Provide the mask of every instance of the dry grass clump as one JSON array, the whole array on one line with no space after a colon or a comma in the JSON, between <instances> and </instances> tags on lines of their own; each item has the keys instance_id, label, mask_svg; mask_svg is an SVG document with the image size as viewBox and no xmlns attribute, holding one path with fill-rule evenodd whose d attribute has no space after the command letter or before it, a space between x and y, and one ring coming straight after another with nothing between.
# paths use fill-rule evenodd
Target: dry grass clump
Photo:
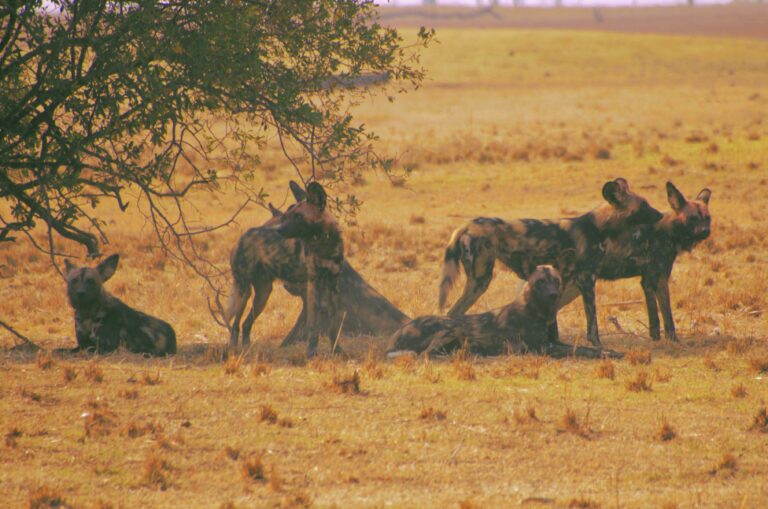
<instances>
[{"instance_id":1,"label":"dry grass clump","mask_svg":"<svg viewBox=\"0 0 768 509\"><path fill-rule=\"evenodd\" d=\"M86 379L94 383L101 383L104 379L104 372L98 364L96 360L92 360L84 369L83 372Z\"/></svg>"},{"instance_id":2,"label":"dry grass clump","mask_svg":"<svg viewBox=\"0 0 768 509\"><path fill-rule=\"evenodd\" d=\"M135 389L122 389L118 391L117 395L121 398L127 400L134 400L138 399L138 395L139 395L138 391Z\"/></svg>"},{"instance_id":3,"label":"dry grass clump","mask_svg":"<svg viewBox=\"0 0 768 509\"><path fill-rule=\"evenodd\" d=\"M757 373L768 373L768 356L763 357L754 357L749 360L749 366L751 371Z\"/></svg>"},{"instance_id":4,"label":"dry grass clump","mask_svg":"<svg viewBox=\"0 0 768 509\"><path fill-rule=\"evenodd\" d=\"M84 429L86 437L93 437L106 436L110 435L116 424L116 415L104 405L84 413Z\"/></svg>"},{"instance_id":5,"label":"dry grass clump","mask_svg":"<svg viewBox=\"0 0 768 509\"><path fill-rule=\"evenodd\" d=\"M11 427L7 433L6 433L4 438L5 446L11 448L15 448L17 445L17 440L24 435L22 431L15 427Z\"/></svg>"},{"instance_id":6,"label":"dry grass clump","mask_svg":"<svg viewBox=\"0 0 768 509\"><path fill-rule=\"evenodd\" d=\"M672 372L667 370L663 371L660 368L656 367L654 371L653 380L658 383L665 383L670 381L672 377Z\"/></svg>"},{"instance_id":7,"label":"dry grass clump","mask_svg":"<svg viewBox=\"0 0 768 509\"><path fill-rule=\"evenodd\" d=\"M251 374L256 377L269 375L271 368L268 362L265 354L258 354L255 359L251 364Z\"/></svg>"},{"instance_id":8,"label":"dry grass clump","mask_svg":"<svg viewBox=\"0 0 768 509\"><path fill-rule=\"evenodd\" d=\"M42 395L35 391L25 389L27 388L22 388L20 392L20 396L24 399L33 402L42 402Z\"/></svg>"},{"instance_id":9,"label":"dry grass clump","mask_svg":"<svg viewBox=\"0 0 768 509\"><path fill-rule=\"evenodd\" d=\"M492 374L497 377L514 376L521 376L532 379L538 379L540 375L540 371L547 360L546 357L535 355L509 355L502 365L493 369Z\"/></svg>"},{"instance_id":10,"label":"dry grass clump","mask_svg":"<svg viewBox=\"0 0 768 509\"><path fill-rule=\"evenodd\" d=\"M602 506L599 503L590 499L582 497L573 498L568 502L567 507L577 509L598 509Z\"/></svg>"},{"instance_id":11,"label":"dry grass clump","mask_svg":"<svg viewBox=\"0 0 768 509\"><path fill-rule=\"evenodd\" d=\"M416 366L417 356L410 354L404 354L399 356L394 359L393 364L403 371L411 374L415 372Z\"/></svg>"},{"instance_id":12,"label":"dry grass clump","mask_svg":"<svg viewBox=\"0 0 768 509\"><path fill-rule=\"evenodd\" d=\"M36 366L42 370L47 370L53 367L54 364L52 356L50 351L38 351L36 355Z\"/></svg>"},{"instance_id":13,"label":"dry grass clump","mask_svg":"<svg viewBox=\"0 0 768 509\"><path fill-rule=\"evenodd\" d=\"M732 453L726 453L717 464L715 464L709 472L711 475L722 474L728 477L733 476L736 472L738 468L737 458Z\"/></svg>"},{"instance_id":14,"label":"dry grass clump","mask_svg":"<svg viewBox=\"0 0 768 509\"><path fill-rule=\"evenodd\" d=\"M704 367L710 370L717 372L721 370L720 368L715 362L711 355L707 354L702 360Z\"/></svg>"},{"instance_id":15,"label":"dry grass clump","mask_svg":"<svg viewBox=\"0 0 768 509\"><path fill-rule=\"evenodd\" d=\"M753 421L749 429L751 431L757 431L763 433L768 433L768 410L764 407L758 410L758 412L753 419Z\"/></svg>"},{"instance_id":16,"label":"dry grass clump","mask_svg":"<svg viewBox=\"0 0 768 509\"><path fill-rule=\"evenodd\" d=\"M29 509L51 509L55 508L62 509L72 509L73 507L70 503L65 500L63 496L58 490L45 486L41 486L31 491L28 497L28 505Z\"/></svg>"},{"instance_id":17,"label":"dry grass clump","mask_svg":"<svg viewBox=\"0 0 768 509\"><path fill-rule=\"evenodd\" d=\"M71 366L63 366L62 376L66 384L76 379L77 375L77 369Z\"/></svg>"},{"instance_id":18,"label":"dry grass clump","mask_svg":"<svg viewBox=\"0 0 768 509\"><path fill-rule=\"evenodd\" d=\"M663 442L670 441L677 437L677 432L673 427L668 421L666 417L662 417L661 424L655 436L658 440Z\"/></svg>"},{"instance_id":19,"label":"dry grass clump","mask_svg":"<svg viewBox=\"0 0 768 509\"><path fill-rule=\"evenodd\" d=\"M132 421L125 427L124 432L127 437L134 439L149 434L156 436L162 433L164 429L163 426L154 422L149 422L142 424Z\"/></svg>"},{"instance_id":20,"label":"dry grass clump","mask_svg":"<svg viewBox=\"0 0 768 509\"><path fill-rule=\"evenodd\" d=\"M262 456L259 454L254 454L242 459L241 466L241 474L244 480L249 481L258 481L262 482L266 481L265 469L262 460Z\"/></svg>"},{"instance_id":21,"label":"dry grass clump","mask_svg":"<svg viewBox=\"0 0 768 509\"><path fill-rule=\"evenodd\" d=\"M524 410L517 408L514 409L513 414L513 418L515 422L519 425L527 425L535 423L540 422L540 421L536 413L536 408L532 405L528 404Z\"/></svg>"},{"instance_id":22,"label":"dry grass clump","mask_svg":"<svg viewBox=\"0 0 768 509\"><path fill-rule=\"evenodd\" d=\"M466 344L454 354L451 364L455 374L459 380L471 381L476 379L476 374L474 366L474 359L469 353L467 344Z\"/></svg>"},{"instance_id":23,"label":"dry grass clump","mask_svg":"<svg viewBox=\"0 0 768 509\"><path fill-rule=\"evenodd\" d=\"M343 376L339 375L334 375L333 379L327 386L334 392L342 394L360 394L360 379L359 372L356 368L352 375Z\"/></svg>"},{"instance_id":24,"label":"dry grass clump","mask_svg":"<svg viewBox=\"0 0 768 509\"><path fill-rule=\"evenodd\" d=\"M442 410L438 410L431 407L423 407L419 414L419 418L423 420L445 420L447 416L446 412Z\"/></svg>"},{"instance_id":25,"label":"dry grass clump","mask_svg":"<svg viewBox=\"0 0 768 509\"><path fill-rule=\"evenodd\" d=\"M224 451L227 457L233 461L237 460L240 456L240 451L230 446L226 446Z\"/></svg>"},{"instance_id":26,"label":"dry grass clump","mask_svg":"<svg viewBox=\"0 0 768 509\"><path fill-rule=\"evenodd\" d=\"M375 350L372 343L369 345L365 361L363 365L363 369L368 377L372 379L379 379L383 378L384 374L383 368L381 364L380 357Z\"/></svg>"},{"instance_id":27,"label":"dry grass clump","mask_svg":"<svg viewBox=\"0 0 768 509\"><path fill-rule=\"evenodd\" d=\"M243 363L244 357L244 352L239 355L236 355L230 352L227 356L226 362L224 364L224 373L228 375L234 375L239 374Z\"/></svg>"},{"instance_id":28,"label":"dry grass clump","mask_svg":"<svg viewBox=\"0 0 768 509\"><path fill-rule=\"evenodd\" d=\"M566 405L566 408L560 423L562 427L558 431L571 433L585 438L588 437L591 431L590 422L591 406L588 405L584 416L581 420L573 409Z\"/></svg>"},{"instance_id":29,"label":"dry grass clump","mask_svg":"<svg viewBox=\"0 0 768 509\"><path fill-rule=\"evenodd\" d=\"M629 361L631 365L650 365L652 361L652 356L650 350L631 350L627 353L625 358Z\"/></svg>"},{"instance_id":30,"label":"dry grass clump","mask_svg":"<svg viewBox=\"0 0 768 509\"><path fill-rule=\"evenodd\" d=\"M143 474L142 479L145 484L152 485L158 487L162 490L166 490L169 483L169 474L172 469L172 467L160 452L153 449L148 452L143 465Z\"/></svg>"},{"instance_id":31,"label":"dry grass clump","mask_svg":"<svg viewBox=\"0 0 768 509\"><path fill-rule=\"evenodd\" d=\"M277 412L269 405L260 405L259 418L260 422L265 422L269 424L277 424L283 427L289 428L293 426L293 421L288 418L278 418Z\"/></svg>"},{"instance_id":32,"label":"dry grass clump","mask_svg":"<svg viewBox=\"0 0 768 509\"><path fill-rule=\"evenodd\" d=\"M743 383L739 383L739 384L732 387L731 389L731 393L732 397L737 398L741 398L746 397L747 393L747 390Z\"/></svg>"},{"instance_id":33,"label":"dry grass clump","mask_svg":"<svg viewBox=\"0 0 768 509\"><path fill-rule=\"evenodd\" d=\"M158 370L154 376L153 376L147 372L142 373L139 383L142 385L147 385L152 386L160 384L160 373Z\"/></svg>"},{"instance_id":34,"label":"dry grass clump","mask_svg":"<svg viewBox=\"0 0 768 509\"><path fill-rule=\"evenodd\" d=\"M652 391L652 382L647 372L643 371L638 371L636 374L634 379L631 379L626 382L626 390L634 392L648 392Z\"/></svg>"},{"instance_id":35,"label":"dry grass clump","mask_svg":"<svg viewBox=\"0 0 768 509\"><path fill-rule=\"evenodd\" d=\"M429 382L433 384L439 383L441 379L441 375L437 368L430 361L429 357L425 357L422 367L421 373L423 378Z\"/></svg>"},{"instance_id":36,"label":"dry grass clump","mask_svg":"<svg viewBox=\"0 0 768 509\"><path fill-rule=\"evenodd\" d=\"M595 370L595 375L599 378L604 379L602 378L613 380L615 377L615 370L614 363L609 358L605 358L599 362Z\"/></svg>"}]
</instances>

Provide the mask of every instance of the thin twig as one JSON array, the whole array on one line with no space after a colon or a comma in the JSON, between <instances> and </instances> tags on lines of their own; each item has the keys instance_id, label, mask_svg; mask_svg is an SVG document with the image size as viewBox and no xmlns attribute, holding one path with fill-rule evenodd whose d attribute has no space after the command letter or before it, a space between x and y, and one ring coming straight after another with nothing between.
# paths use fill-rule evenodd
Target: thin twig
<instances>
[{"instance_id":1,"label":"thin twig","mask_svg":"<svg viewBox=\"0 0 768 509\"><path fill-rule=\"evenodd\" d=\"M41 347L40 347L28 338L14 329L14 328L9 325L1 320L0 321L0 326L1 326L13 334L20 339L25 343L30 346L36 350L41 350Z\"/></svg>"}]
</instances>

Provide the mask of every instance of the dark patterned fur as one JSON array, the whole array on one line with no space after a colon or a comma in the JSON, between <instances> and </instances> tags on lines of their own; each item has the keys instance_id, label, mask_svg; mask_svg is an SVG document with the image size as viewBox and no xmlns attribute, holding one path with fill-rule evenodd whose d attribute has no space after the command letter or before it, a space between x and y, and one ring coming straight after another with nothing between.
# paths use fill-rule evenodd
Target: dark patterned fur
<instances>
[{"instance_id":1,"label":"dark patterned fur","mask_svg":"<svg viewBox=\"0 0 768 509\"><path fill-rule=\"evenodd\" d=\"M94 351L101 354L113 351L121 346L132 352L159 356L176 353L176 336L174 330L168 323L131 308L105 290L102 285L115 273L120 256L115 254L102 261L96 268L78 267L65 260L65 274L67 285L68 298L75 311L75 327L78 346L73 351Z\"/></svg>"}]
</instances>

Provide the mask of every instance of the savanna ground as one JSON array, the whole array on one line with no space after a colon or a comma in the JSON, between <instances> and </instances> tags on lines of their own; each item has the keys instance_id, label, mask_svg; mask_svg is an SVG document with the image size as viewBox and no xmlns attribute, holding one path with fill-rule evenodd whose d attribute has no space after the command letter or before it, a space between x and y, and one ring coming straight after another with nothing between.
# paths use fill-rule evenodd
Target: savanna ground
<instances>
[{"instance_id":1,"label":"savanna ground","mask_svg":"<svg viewBox=\"0 0 768 509\"><path fill-rule=\"evenodd\" d=\"M384 362L379 357L386 338L341 339L353 360L322 359L305 363L302 346L284 352L276 347L298 313L298 302L278 286L254 330L255 348L246 356L222 361L227 332L210 319L201 284L188 270L162 258L140 214L105 211L112 236L107 251L122 253L121 266L106 287L128 303L172 322L179 337L180 353L173 358L148 360L125 353L93 358L23 354L9 350L15 339L4 331L0 389L0 493L6 508L61 499L76 507L247 507L312 505L322 507L761 507L768 498L768 416L758 414L768 400L768 297L766 193L768 189L768 40L564 31L481 30L469 27L439 31L440 42L423 56L432 78L423 88L389 103L381 96L358 108L359 118L381 135L381 149L398 155L414 172L404 184L370 174L355 183L353 190L365 203L355 223L345 227L348 258L375 287L411 316L435 312L441 254L453 228L476 215L554 217L578 214L598 204L602 182L621 175L661 210L668 210L663 184L670 179L691 198L704 186L712 189L713 238L678 260L671 285L681 344L649 341L640 285L636 280L598 284L598 315L605 345L631 354L621 361L552 360L536 357ZM0 246L2 318L47 348L74 346L74 327L63 284L44 256L22 242ZM229 249L247 227L264 222L269 213L256 207L235 225L211 236L207 251L226 268ZM271 146L258 173L274 202L282 202L292 170ZM508 302L518 288L516 277L498 270L495 282L473 310L485 310ZM578 302L561 311L561 331L567 341L584 341L584 315ZM219 207L231 194L193 197L211 217L225 216Z\"/></svg>"}]
</instances>

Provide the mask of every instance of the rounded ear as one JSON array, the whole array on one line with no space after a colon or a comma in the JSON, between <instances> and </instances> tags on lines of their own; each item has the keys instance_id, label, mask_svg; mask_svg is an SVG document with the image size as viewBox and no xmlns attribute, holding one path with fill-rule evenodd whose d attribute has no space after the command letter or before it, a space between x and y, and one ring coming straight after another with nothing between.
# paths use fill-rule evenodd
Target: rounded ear
<instances>
[{"instance_id":1,"label":"rounded ear","mask_svg":"<svg viewBox=\"0 0 768 509\"><path fill-rule=\"evenodd\" d=\"M624 193L630 192L629 191L629 185L627 180L623 178L619 177L619 178L614 179L614 181Z\"/></svg>"},{"instance_id":2,"label":"rounded ear","mask_svg":"<svg viewBox=\"0 0 768 509\"><path fill-rule=\"evenodd\" d=\"M71 271L76 269L77 267L68 260L70 259L65 258L64 260L65 274L71 272Z\"/></svg>"},{"instance_id":3,"label":"rounded ear","mask_svg":"<svg viewBox=\"0 0 768 509\"><path fill-rule=\"evenodd\" d=\"M672 208L676 212L680 210L686 205L687 201L684 196L671 182L667 182L666 185L667 194L669 203Z\"/></svg>"},{"instance_id":4,"label":"rounded ear","mask_svg":"<svg viewBox=\"0 0 768 509\"><path fill-rule=\"evenodd\" d=\"M605 183L602 190L602 195L606 201L616 207L622 207L626 196L626 191L628 187L625 179L617 179Z\"/></svg>"},{"instance_id":5,"label":"rounded ear","mask_svg":"<svg viewBox=\"0 0 768 509\"><path fill-rule=\"evenodd\" d=\"M112 277L115 272L118 265L119 259L119 254L115 254L110 256L101 262L96 268L103 282L107 280Z\"/></svg>"},{"instance_id":6,"label":"rounded ear","mask_svg":"<svg viewBox=\"0 0 768 509\"><path fill-rule=\"evenodd\" d=\"M298 202L302 201L307 198L307 193L299 184L292 180L289 183L289 187L297 203Z\"/></svg>"},{"instance_id":7,"label":"rounded ear","mask_svg":"<svg viewBox=\"0 0 768 509\"><path fill-rule=\"evenodd\" d=\"M307 202L317 207L322 210L326 207L327 196L324 189L319 183L315 182L311 182L307 187Z\"/></svg>"},{"instance_id":8,"label":"rounded ear","mask_svg":"<svg viewBox=\"0 0 768 509\"><path fill-rule=\"evenodd\" d=\"M703 202L708 205L711 196L711 192L709 188L705 188L697 195L696 199Z\"/></svg>"},{"instance_id":9,"label":"rounded ear","mask_svg":"<svg viewBox=\"0 0 768 509\"><path fill-rule=\"evenodd\" d=\"M270 202L269 201L268 206L268 207L273 217L279 217L283 215L282 211L273 206L274 205Z\"/></svg>"}]
</instances>

